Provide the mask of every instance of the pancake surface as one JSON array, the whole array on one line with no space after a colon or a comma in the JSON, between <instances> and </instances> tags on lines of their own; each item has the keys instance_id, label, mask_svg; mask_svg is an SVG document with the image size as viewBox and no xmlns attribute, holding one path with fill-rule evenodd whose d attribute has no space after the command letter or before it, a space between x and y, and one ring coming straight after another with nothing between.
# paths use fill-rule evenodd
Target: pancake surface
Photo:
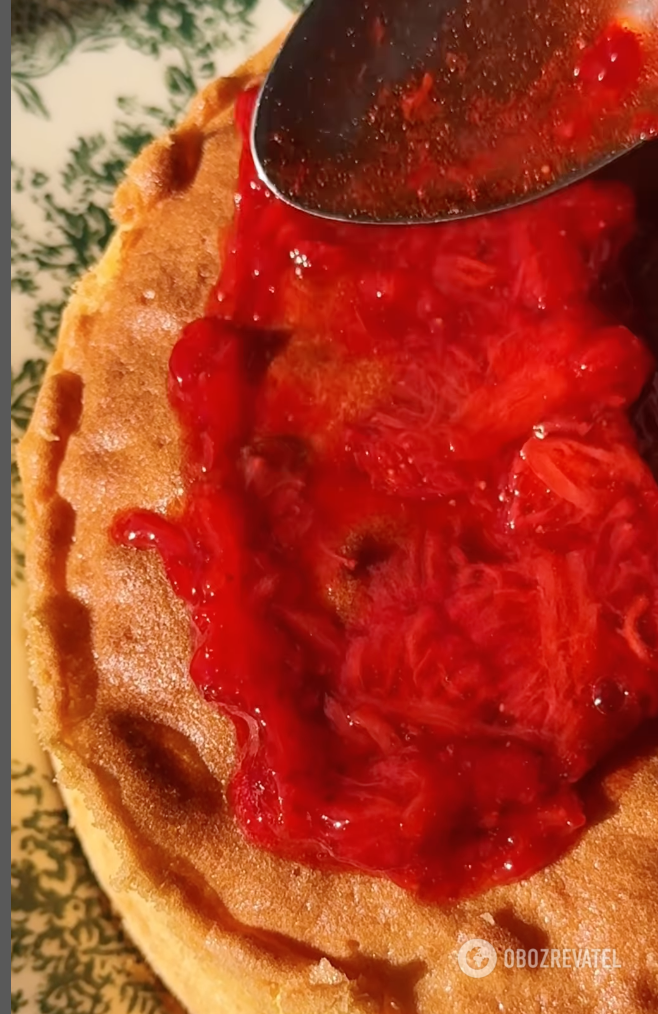
<instances>
[{"instance_id":1,"label":"pancake surface","mask_svg":"<svg viewBox=\"0 0 658 1014\"><path fill-rule=\"evenodd\" d=\"M155 555L127 551L110 542L107 532L116 513L136 506L175 512L183 496L179 428L165 396L168 358L183 325L200 316L219 269L217 233L230 219L239 152L231 111L235 95L267 67L275 45L232 78L210 87L198 99L185 123L138 158L117 196L115 211L120 229L100 266L82 281L64 318L60 342L20 455L29 523L30 645L42 740L55 759L74 820L94 868L125 920L128 930L169 986L194 1013L282 1011L286 1014L468 1011L651 1011L658 1001L656 944L658 880L658 757L650 742L633 763L610 771L604 783L607 806L573 851L529 880L445 909L421 904L389 882L352 874L330 875L286 862L247 844L237 829L224 795L235 758L232 725L202 700L189 679L189 620ZM502 962L487 979L468 979L457 966L456 951L464 940L483 936L498 948L615 948L618 969L505 969Z\"/></svg>"}]
</instances>

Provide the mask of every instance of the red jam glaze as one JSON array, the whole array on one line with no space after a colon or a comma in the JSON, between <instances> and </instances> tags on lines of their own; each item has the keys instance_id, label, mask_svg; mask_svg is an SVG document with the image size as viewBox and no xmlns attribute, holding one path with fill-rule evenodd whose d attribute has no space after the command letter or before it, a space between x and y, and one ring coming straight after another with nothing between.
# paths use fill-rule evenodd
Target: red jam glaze
<instances>
[{"instance_id":1,"label":"red jam glaze","mask_svg":"<svg viewBox=\"0 0 658 1014\"><path fill-rule=\"evenodd\" d=\"M646 347L618 321L618 254L633 232L632 198L620 185L587 183L502 216L438 226L369 229L311 219L276 200L258 180L245 142L233 225L226 244L222 274L208 301L207 316L187 326L170 359L169 395L187 439L185 504L178 518L137 511L117 519L112 535L126 546L158 549L174 590L190 607L195 645L190 674L204 696L233 719L240 751L230 796L240 826L251 841L297 861L384 876L430 900L454 898L526 876L561 854L585 822L577 783L602 755L658 709L658 488L639 455L626 413L653 367ZM251 92L239 101L237 119L246 138L255 99Z\"/></svg>"}]
</instances>

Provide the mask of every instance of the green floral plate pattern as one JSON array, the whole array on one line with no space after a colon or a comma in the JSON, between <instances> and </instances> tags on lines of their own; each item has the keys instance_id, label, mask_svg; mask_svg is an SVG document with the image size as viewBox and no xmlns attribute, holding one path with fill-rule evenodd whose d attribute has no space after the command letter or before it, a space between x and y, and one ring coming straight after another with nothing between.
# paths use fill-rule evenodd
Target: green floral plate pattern
<instances>
[{"instance_id":1,"label":"green floral plate pattern","mask_svg":"<svg viewBox=\"0 0 658 1014\"><path fill-rule=\"evenodd\" d=\"M13 450L28 424L45 368L56 343L60 315L75 280L99 258L113 230L107 208L126 165L149 140L161 133L178 118L199 86L216 75L229 71L283 28L297 0L12 0L12 276L11 494L12 510L12 830L11 1011L32 1014L170 1014L178 1009L128 942L86 864L33 731L33 699L27 676L22 630L24 587L23 503Z\"/></svg>"}]
</instances>

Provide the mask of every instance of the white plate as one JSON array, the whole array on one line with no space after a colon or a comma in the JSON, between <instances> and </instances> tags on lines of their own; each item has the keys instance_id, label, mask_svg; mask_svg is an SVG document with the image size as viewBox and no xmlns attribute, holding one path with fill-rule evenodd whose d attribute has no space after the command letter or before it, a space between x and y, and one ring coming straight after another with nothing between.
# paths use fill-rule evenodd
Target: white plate
<instances>
[{"instance_id":1,"label":"white plate","mask_svg":"<svg viewBox=\"0 0 658 1014\"><path fill-rule=\"evenodd\" d=\"M297 0L83 0L12 0L12 769L12 1011L39 1014L157 1014L177 1009L127 941L83 859L32 728L33 697L27 678L21 619L24 599L23 568L22 500L13 451L27 425L43 373L55 345L60 312L76 279L99 257L112 229L107 209L124 168L142 146L177 119L196 90L208 79L232 69L284 27Z\"/></svg>"}]
</instances>

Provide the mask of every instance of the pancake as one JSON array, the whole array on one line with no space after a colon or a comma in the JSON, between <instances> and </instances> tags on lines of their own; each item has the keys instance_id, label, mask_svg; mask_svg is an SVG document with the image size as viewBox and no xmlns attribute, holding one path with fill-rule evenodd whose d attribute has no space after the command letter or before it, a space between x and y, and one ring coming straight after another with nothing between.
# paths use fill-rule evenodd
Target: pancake
<instances>
[{"instance_id":1,"label":"pancake","mask_svg":"<svg viewBox=\"0 0 658 1014\"><path fill-rule=\"evenodd\" d=\"M608 765L589 801L590 825L573 850L530 878L448 906L426 904L388 881L356 873L329 873L282 859L249 843L238 828L226 792L236 753L233 724L201 698L188 675L191 650L189 619L156 554L131 552L113 542L107 534L116 514L137 506L163 513L180 511L184 490L180 428L166 396L168 358L183 326L201 315L219 270L218 235L231 219L240 145L232 118L235 96L262 76L279 45L277 40L233 75L211 85L199 95L183 123L136 158L117 194L113 210L118 229L101 263L82 279L63 317L60 338L19 456L27 509L29 605L27 623L31 675L38 692L38 727L43 744L53 758L69 813L92 867L137 946L191 1014L461 1014L559 1012L637 1014L658 1008L658 754L654 728ZM463 973L456 954L469 939L486 939L498 952L498 966L484 978ZM552 952L606 951L605 967L560 967ZM507 967L503 955L536 949L543 967Z\"/></svg>"}]
</instances>

